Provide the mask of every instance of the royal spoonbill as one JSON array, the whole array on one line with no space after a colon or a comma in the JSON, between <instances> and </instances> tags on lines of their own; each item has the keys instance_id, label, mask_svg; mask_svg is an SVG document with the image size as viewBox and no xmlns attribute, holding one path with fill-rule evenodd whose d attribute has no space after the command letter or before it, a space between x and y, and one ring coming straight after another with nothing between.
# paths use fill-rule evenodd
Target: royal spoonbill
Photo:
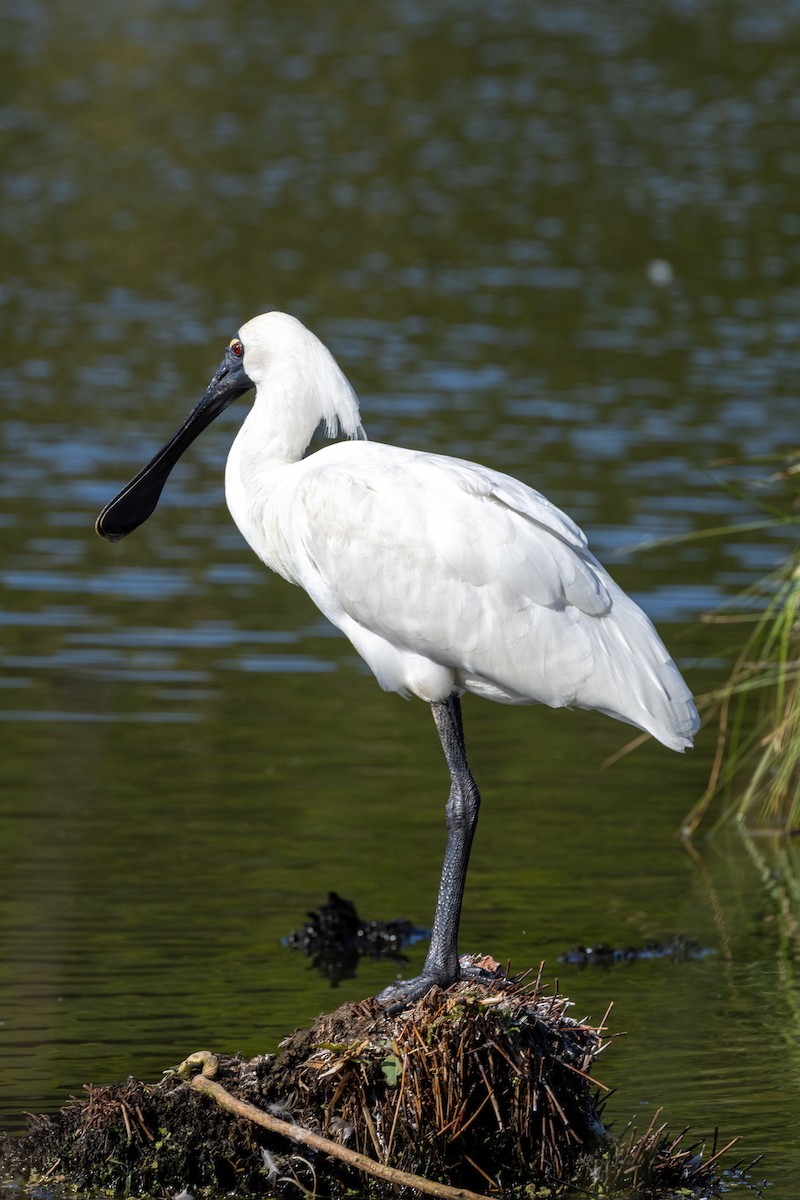
<instances>
[{"instance_id":1,"label":"royal spoonbill","mask_svg":"<svg viewBox=\"0 0 800 1200\"><path fill-rule=\"evenodd\" d=\"M540 493L507 475L469 461L366 441L353 388L326 347L296 318L271 311L248 321L231 341L204 395L172 438L97 517L97 532L113 542L130 533L152 514L172 467L200 432L237 398L255 388L255 397L229 452L225 476L226 500L235 523L254 552L275 572L305 589L324 615L349 638L385 689L429 702L450 773L446 849L429 950L420 976L388 987L378 999L396 1006L476 970L459 963L457 942L463 892L480 799L467 759L459 697L467 692L506 704L542 704L597 710L644 730L675 751L690 746L699 721L693 698L647 615L617 586L591 552L579 527ZM347 438L303 457L320 423L329 435Z\"/></svg>"}]
</instances>

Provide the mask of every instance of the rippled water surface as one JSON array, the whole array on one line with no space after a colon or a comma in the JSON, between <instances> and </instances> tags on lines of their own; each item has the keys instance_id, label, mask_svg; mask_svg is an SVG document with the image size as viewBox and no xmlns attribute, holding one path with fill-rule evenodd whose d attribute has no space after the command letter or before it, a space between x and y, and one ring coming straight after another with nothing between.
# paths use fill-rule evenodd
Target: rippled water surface
<instances>
[{"instance_id":1,"label":"rippled water surface","mask_svg":"<svg viewBox=\"0 0 800 1200\"><path fill-rule=\"evenodd\" d=\"M595 550L656 620L697 693L717 682L731 634L698 624L699 616L782 560L788 544L777 532L629 550L645 541L753 518L751 499L722 485L718 460L767 455L796 442L800 275L800 3L668 3L374 3L95 3L90 14L59 0L0 13L5 105L0 111L0 207L3 471L0 480L0 730L0 1114L4 1128L21 1128L23 1111L52 1111L85 1082L154 1075L200 1045L256 1053L323 1007L379 989L395 968L371 963L335 992L279 942L334 887L369 916L430 922L443 844L444 767L425 706L385 695L304 596L261 568L242 542L223 505L221 467L244 407L228 410L176 469L154 519L114 548L93 535L95 513L183 420L240 323L273 306L298 314L330 345L359 393L369 436L482 460L536 485L588 529ZM466 702L468 733L485 800L469 878L462 942L523 967L545 957L582 1016L615 1003L613 1026L630 1034L609 1049L605 1070L618 1126L662 1106L672 1127L740 1135L743 1156L765 1152L773 1196L790 1196L799 1167L796 857L790 846L723 836L689 857L674 832L704 787L715 745L711 729L685 759L649 744L605 772L597 767L630 736L606 719ZM714 947L713 956L678 966L654 961L602 976L556 965L556 954L578 941L638 944L678 932Z\"/></svg>"}]
</instances>

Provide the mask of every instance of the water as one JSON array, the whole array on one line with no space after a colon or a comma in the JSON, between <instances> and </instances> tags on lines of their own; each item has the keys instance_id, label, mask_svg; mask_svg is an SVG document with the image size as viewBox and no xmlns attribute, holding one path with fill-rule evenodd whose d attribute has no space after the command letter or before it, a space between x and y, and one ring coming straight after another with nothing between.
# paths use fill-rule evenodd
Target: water
<instances>
[{"instance_id":1,"label":"water","mask_svg":"<svg viewBox=\"0 0 800 1200\"><path fill-rule=\"evenodd\" d=\"M531 481L588 528L594 548L655 619L698 693L717 681L727 637L696 618L782 559L789 541L777 533L625 552L644 540L752 518L749 500L722 487L717 460L784 450L796 433L798 335L798 3L493 4L288 5L99 2L88 16L57 0L0 15L7 103L0 111L3 357L0 504L0 729L0 1117L5 1128L21 1128L23 1111L52 1111L86 1082L153 1076L199 1046L258 1053L326 1006L379 989L392 968L370 963L336 993L279 943L333 887L369 916L430 921L440 862L445 775L425 707L385 697L305 597L260 569L225 513L220 471L242 407L224 414L177 469L154 519L132 539L111 548L92 534L95 513L185 416L240 322L271 306L295 312L328 342L358 390L370 436L479 459ZM703 788L715 746L710 730L685 759L649 745L606 772L597 767L629 734L601 718L467 703L471 755L485 798L468 887L462 942L523 966L546 959L580 1012L600 1016L613 998L615 1041L603 1065L618 1126L663 1106L671 1127L741 1136L742 1155L765 1153L774 1196L790 1196L798 1168L796 854L783 844L726 835L688 857L674 831ZM577 941L638 944L676 931L714 946L714 956L681 966L651 961L606 976L555 965L556 955Z\"/></svg>"}]
</instances>

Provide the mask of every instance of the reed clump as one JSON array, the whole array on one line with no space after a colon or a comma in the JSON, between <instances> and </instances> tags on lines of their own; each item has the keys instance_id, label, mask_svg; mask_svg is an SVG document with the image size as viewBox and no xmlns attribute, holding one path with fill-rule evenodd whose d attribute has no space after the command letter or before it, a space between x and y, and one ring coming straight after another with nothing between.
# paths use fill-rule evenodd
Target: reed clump
<instances>
[{"instance_id":1,"label":"reed clump","mask_svg":"<svg viewBox=\"0 0 800 1200\"><path fill-rule=\"evenodd\" d=\"M755 821L795 833L800 827L800 550L794 549L783 563L714 612L705 615L704 621L746 634L732 652L733 665L724 684L702 700L705 722L714 721L717 727L717 747L706 791L684 820L683 835L691 837L715 798L723 802L715 826L732 817L742 821ZM787 454L775 471L748 492L763 512L762 518L739 528L749 531L800 524L800 451ZM738 532L736 528L725 531L703 531L732 534Z\"/></svg>"}]
</instances>

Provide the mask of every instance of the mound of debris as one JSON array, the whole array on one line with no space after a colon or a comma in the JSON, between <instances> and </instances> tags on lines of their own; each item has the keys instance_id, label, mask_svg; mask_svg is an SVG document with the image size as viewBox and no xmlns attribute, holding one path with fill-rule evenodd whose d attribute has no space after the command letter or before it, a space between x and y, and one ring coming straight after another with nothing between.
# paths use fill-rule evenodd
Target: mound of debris
<instances>
[{"instance_id":1,"label":"mound of debris","mask_svg":"<svg viewBox=\"0 0 800 1200\"><path fill-rule=\"evenodd\" d=\"M474 1200L476 1194L509 1195L545 1187L552 1198L577 1186L618 1188L636 1179L648 1184L647 1195L671 1195L680 1188L708 1192L715 1188L715 1155L704 1164L700 1152L652 1125L642 1138L612 1139L602 1121L592 1066L602 1044L602 1029L570 1017L565 997L545 994L539 978L528 982L500 977L489 985L461 982L443 992L435 990L404 1012L389 1014L373 1000L345 1005L284 1039L277 1053L248 1060L199 1052L152 1085L130 1078L124 1084L89 1089L54 1116L33 1117L27 1135L0 1145L0 1174L25 1173L30 1184L67 1185L80 1191L134 1194L295 1195L300 1190L323 1198L349 1193L382 1197L427 1193L443 1200Z\"/></svg>"}]
</instances>

